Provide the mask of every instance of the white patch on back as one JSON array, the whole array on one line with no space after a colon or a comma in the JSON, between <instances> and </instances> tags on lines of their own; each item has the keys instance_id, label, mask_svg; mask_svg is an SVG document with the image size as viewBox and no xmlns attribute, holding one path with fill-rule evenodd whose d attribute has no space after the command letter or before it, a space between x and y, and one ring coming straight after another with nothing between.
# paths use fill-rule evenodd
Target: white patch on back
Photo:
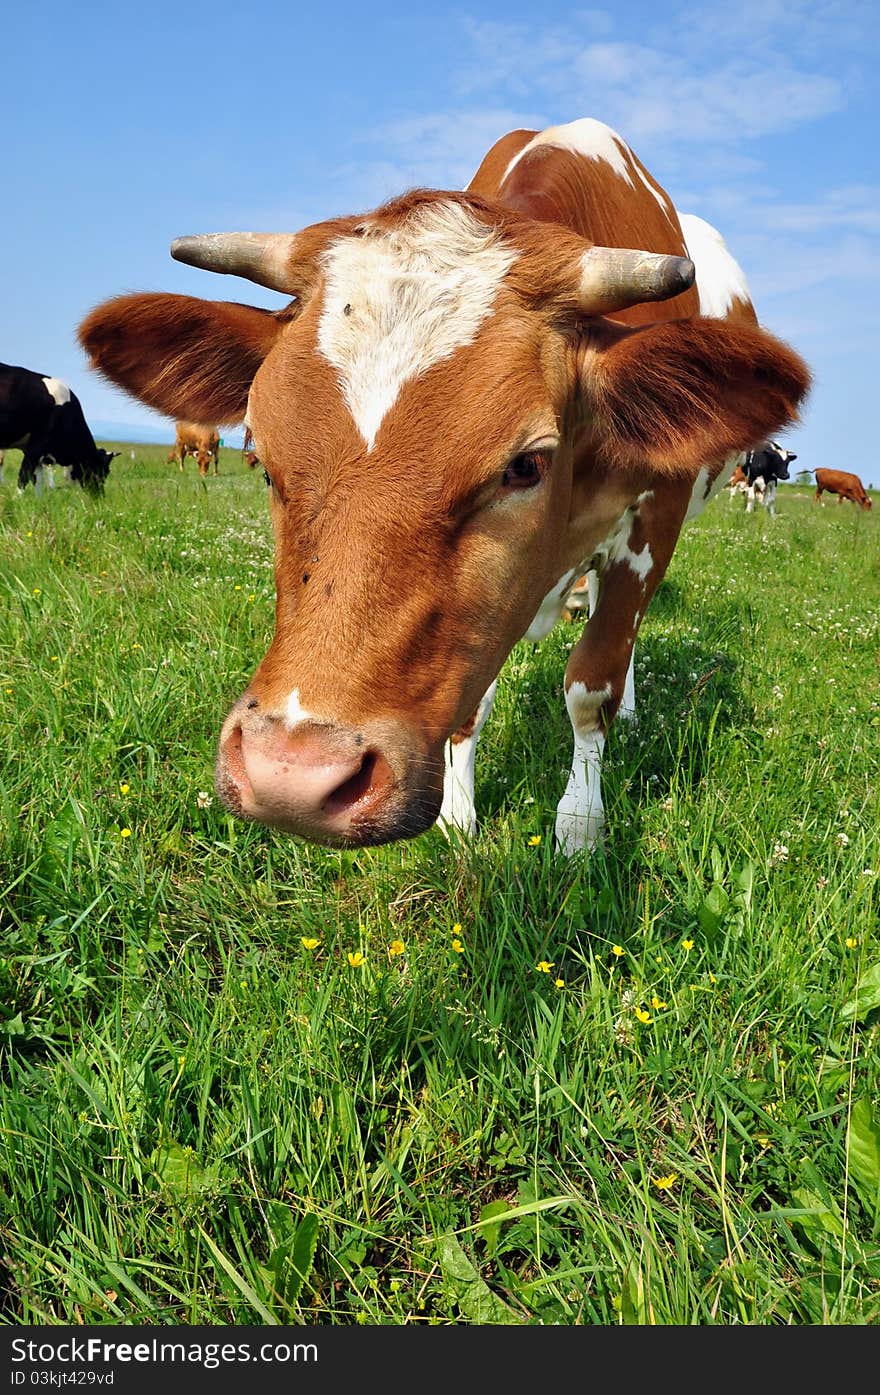
<instances>
[{"instance_id":1,"label":"white patch on back","mask_svg":"<svg viewBox=\"0 0 880 1395\"><path fill-rule=\"evenodd\" d=\"M394 404L403 385L472 341L492 309L501 283L519 254L462 206L450 201L420 207L400 227L382 231L366 225L363 236L340 238L323 255L326 276L318 339L319 350L338 372L344 398L369 450L386 414Z\"/></svg>"},{"instance_id":2,"label":"white patch on back","mask_svg":"<svg viewBox=\"0 0 880 1395\"><path fill-rule=\"evenodd\" d=\"M70 389L64 382L53 377L44 377L42 380L50 395L58 406L65 405L70 401L71 395Z\"/></svg>"},{"instance_id":3,"label":"white patch on back","mask_svg":"<svg viewBox=\"0 0 880 1395\"><path fill-rule=\"evenodd\" d=\"M732 256L721 234L711 225L697 215L678 213L688 253L696 268L696 284L699 296L701 315L725 319L735 298L750 302L751 295L744 271Z\"/></svg>"},{"instance_id":4,"label":"white patch on back","mask_svg":"<svg viewBox=\"0 0 880 1395\"><path fill-rule=\"evenodd\" d=\"M301 723L309 720L313 715L303 708L300 701L299 689L292 689L285 706L285 724L291 730Z\"/></svg>"},{"instance_id":5,"label":"white patch on back","mask_svg":"<svg viewBox=\"0 0 880 1395\"><path fill-rule=\"evenodd\" d=\"M669 199L649 182L637 164L630 148L620 135L604 123L593 118L584 118L564 125L549 127L539 133L509 162L501 181L502 185L518 162L535 147L547 144L574 151L587 158L603 160L625 181L635 188L635 176L654 197L666 217L673 221L674 210Z\"/></svg>"}]
</instances>

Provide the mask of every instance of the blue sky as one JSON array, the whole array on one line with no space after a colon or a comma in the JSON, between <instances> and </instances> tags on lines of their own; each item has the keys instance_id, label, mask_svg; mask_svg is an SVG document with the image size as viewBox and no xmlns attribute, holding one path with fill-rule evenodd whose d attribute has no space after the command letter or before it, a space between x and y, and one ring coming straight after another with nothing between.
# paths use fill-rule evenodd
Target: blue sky
<instances>
[{"instance_id":1,"label":"blue sky","mask_svg":"<svg viewBox=\"0 0 880 1395\"><path fill-rule=\"evenodd\" d=\"M812 365L816 383L802 421L784 436L802 467L843 466L880 487L875 408L880 320L880 134L876 97L880 42L876 0L767 0L691 5L639 1L590 8L481 2L446 8L436 4L226 4L59 4L12 6L2 22L9 79L4 106L4 208L0 225L0 359L63 378L77 391L96 434L171 440L170 423L103 383L88 368L75 340L76 324L96 302L126 290L164 290L278 306L283 298L233 278L211 276L171 261L167 247L180 234L242 228L292 231L319 218L365 210L412 185L461 188L495 138L518 126L538 128L588 115L606 121L622 134L679 206L716 224L746 272L762 324L794 345Z\"/></svg>"}]
</instances>

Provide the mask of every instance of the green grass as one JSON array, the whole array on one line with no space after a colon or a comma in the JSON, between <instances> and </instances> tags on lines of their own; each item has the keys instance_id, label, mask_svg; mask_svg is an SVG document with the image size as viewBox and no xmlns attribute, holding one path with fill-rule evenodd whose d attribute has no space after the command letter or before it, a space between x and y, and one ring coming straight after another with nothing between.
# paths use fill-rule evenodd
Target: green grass
<instances>
[{"instance_id":1,"label":"green grass","mask_svg":"<svg viewBox=\"0 0 880 1395\"><path fill-rule=\"evenodd\" d=\"M555 858L551 832L572 749L560 681L580 620L512 653L478 761L479 834L471 847L450 846L437 831L393 847L351 853L318 849L228 817L211 794L214 745L225 710L263 653L272 629L271 545L263 480L227 449L217 480L165 465L165 447L124 448L100 502L72 489L16 496L13 457L0 496L0 1246L5 1268L0 1320L8 1324L488 1324L876 1324L880 1318L880 939L878 928L880 740L880 510L811 506L807 489L782 488L776 523L718 500L685 534L641 632L638 723L612 732L605 771L607 839L593 857Z\"/></svg>"}]
</instances>

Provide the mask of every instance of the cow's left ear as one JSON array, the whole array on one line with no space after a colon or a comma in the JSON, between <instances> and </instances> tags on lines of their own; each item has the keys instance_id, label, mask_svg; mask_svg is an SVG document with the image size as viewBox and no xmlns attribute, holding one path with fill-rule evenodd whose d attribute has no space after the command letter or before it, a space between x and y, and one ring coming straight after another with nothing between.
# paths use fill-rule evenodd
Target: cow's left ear
<instances>
[{"instance_id":1,"label":"cow's left ear","mask_svg":"<svg viewBox=\"0 0 880 1395\"><path fill-rule=\"evenodd\" d=\"M233 302L209 301L180 295L143 293L117 297L97 307L79 326L78 336L94 367L106 378L169 417L216 424L240 422L245 414L248 394L254 376L290 316L289 310L278 313Z\"/></svg>"},{"instance_id":2,"label":"cow's left ear","mask_svg":"<svg viewBox=\"0 0 880 1395\"><path fill-rule=\"evenodd\" d=\"M608 320L593 320L584 330L581 363L581 385L586 407L612 461L622 467L648 467L662 473L695 475L701 467L748 449L792 422L810 386L810 373L804 361L790 347L757 326L700 317L632 329Z\"/></svg>"}]
</instances>

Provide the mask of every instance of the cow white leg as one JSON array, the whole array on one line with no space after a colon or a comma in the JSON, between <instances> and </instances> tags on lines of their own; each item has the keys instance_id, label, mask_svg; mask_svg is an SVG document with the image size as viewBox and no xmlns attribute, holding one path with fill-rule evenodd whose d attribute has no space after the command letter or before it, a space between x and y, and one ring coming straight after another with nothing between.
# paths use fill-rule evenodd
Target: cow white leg
<instances>
[{"instance_id":1,"label":"cow white leg","mask_svg":"<svg viewBox=\"0 0 880 1395\"><path fill-rule=\"evenodd\" d=\"M45 467L41 465L37 465L34 476L34 482L35 494L38 496L42 494L47 486L45 475Z\"/></svg>"},{"instance_id":2,"label":"cow white leg","mask_svg":"<svg viewBox=\"0 0 880 1395\"><path fill-rule=\"evenodd\" d=\"M588 690L583 683L573 682L566 693L566 703L574 734L574 746L571 771L565 791L557 807L555 835L557 849L567 856L596 844L604 824L604 809L601 793L601 766L605 743L601 714L602 705L611 696L611 684L596 692Z\"/></svg>"},{"instance_id":3,"label":"cow white leg","mask_svg":"<svg viewBox=\"0 0 880 1395\"><path fill-rule=\"evenodd\" d=\"M471 836L476 832L476 815L474 797L475 763L479 735L492 709L497 689L497 680L490 685L471 720L446 743L443 800L437 823L444 831L454 828Z\"/></svg>"},{"instance_id":4,"label":"cow white leg","mask_svg":"<svg viewBox=\"0 0 880 1395\"><path fill-rule=\"evenodd\" d=\"M748 513L752 513L754 509L755 495L755 488L753 484L748 487L747 493L746 512Z\"/></svg>"},{"instance_id":5,"label":"cow white leg","mask_svg":"<svg viewBox=\"0 0 880 1395\"><path fill-rule=\"evenodd\" d=\"M776 480L771 480L768 485L765 498L765 502L769 515L775 518L776 514L775 502L776 498Z\"/></svg>"}]
</instances>

